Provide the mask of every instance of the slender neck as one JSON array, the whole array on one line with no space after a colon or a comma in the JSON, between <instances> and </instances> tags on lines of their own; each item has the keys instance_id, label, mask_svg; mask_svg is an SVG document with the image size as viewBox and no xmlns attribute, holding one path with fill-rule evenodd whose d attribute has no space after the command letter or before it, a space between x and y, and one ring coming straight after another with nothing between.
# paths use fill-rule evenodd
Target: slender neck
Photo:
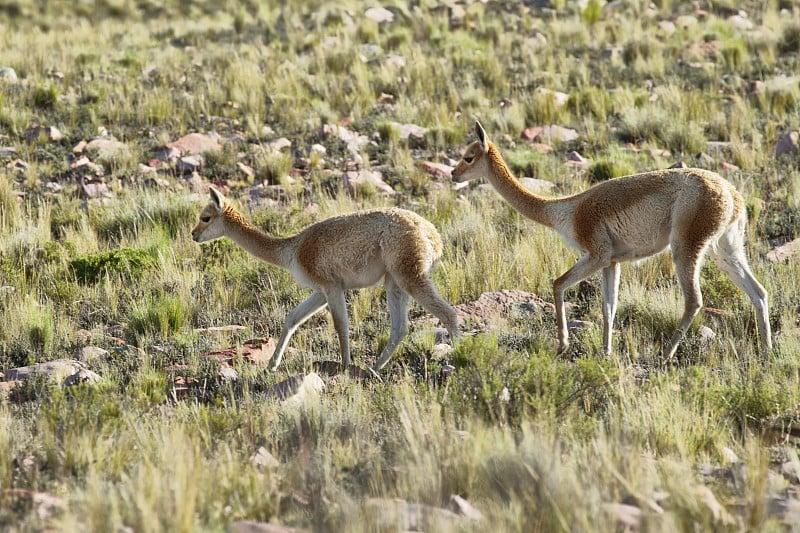
<instances>
[{"instance_id":1,"label":"slender neck","mask_svg":"<svg viewBox=\"0 0 800 533\"><path fill-rule=\"evenodd\" d=\"M238 244L251 254L267 262L277 266L286 267L286 261L282 254L287 239L283 238L270 236L253 225L231 206L226 206L224 214L226 236Z\"/></svg>"},{"instance_id":2,"label":"slender neck","mask_svg":"<svg viewBox=\"0 0 800 533\"><path fill-rule=\"evenodd\" d=\"M528 190L515 178L505 162L501 154L493 144L489 143L487 155L489 159L489 169L488 180L502 197L513 207L523 215L537 222L550 227L554 227L554 223L547 205L555 201L536 195Z\"/></svg>"}]
</instances>

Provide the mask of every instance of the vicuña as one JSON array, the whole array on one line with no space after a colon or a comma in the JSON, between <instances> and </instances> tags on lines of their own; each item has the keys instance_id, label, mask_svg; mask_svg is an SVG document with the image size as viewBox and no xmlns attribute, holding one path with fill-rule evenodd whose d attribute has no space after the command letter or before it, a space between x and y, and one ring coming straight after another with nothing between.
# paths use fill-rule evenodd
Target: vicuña
<instances>
[{"instance_id":1,"label":"vicu\u00f1a","mask_svg":"<svg viewBox=\"0 0 800 533\"><path fill-rule=\"evenodd\" d=\"M711 171L689 168L652 171L605 181L575 195L559 198L544 198L526 190L513 175L496 146L489 139L480 123L476 122L477 141L468 146L451 176L458 182L485 177L505 200L526 217L554 229L571 246L583 254L576 263L553 283L560 354L569 347L564 297L564 290L600 270L603 301L603 349L605 354L611 354L613 320L617 309L621 262L642 259L671 248L677 276L685 301L684 313L664 352L667 360L672 358L682 338L703 305L699 277L703 257L709 251L717 264L750 299L755 307L759 334L765 350L772 349L767 293L751 272L744 249L746 212L742 197L729 182Z\"/></svg>"},{"instance_id":2,"label":"vicu\u00f1a","mask_svg":"<svg viewBox=\"0 0 800 533\"><path fill-rule=\"evenodd\" d=\"M442 242L437 230L429 221L410 211L397 208L380 208L332 217L309 226L299 233L288 237L277 237L266 234L246 220L217 189L211 187L211 202L202 210L198 224L192 231L193 240L199 243L223 237L229 237L251 254L269 263L287 269L298 283L313 290L312 294L289 313L269 366L271 370L277 369L290 338L300 325L327 305L332 314L345 368L351 364L348 331L349 327L345 291L374 285L384 279L391 322L391 332L387 343L373 369L377 371L385 366L409 330L408 311L412 295L422 307L440 320L454 339L459 335L457 313L439 294L430 277L430 271L442 252Z\"/></svg>"}]
</instances>

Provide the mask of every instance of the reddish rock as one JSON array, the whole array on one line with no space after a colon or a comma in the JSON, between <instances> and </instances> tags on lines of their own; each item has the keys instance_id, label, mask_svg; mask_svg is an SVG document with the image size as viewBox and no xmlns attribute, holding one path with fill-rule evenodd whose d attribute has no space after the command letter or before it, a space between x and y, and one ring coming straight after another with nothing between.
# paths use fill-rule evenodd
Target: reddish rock
<instances>
[{"instance_id":1,"label":"reddish rock","mask_svg":"<svg viewBox=\"0 0 800 533\"><path fill-rule=\"evenodd\" d=\"M445 164L427 161L423 161L418 164L427 174L435 178L448 179L452 176L453 167Z\"/></svg>"},{"instance_id":2,"label":"reddish rock","mask_svg":"<svg viewBox=\"0 0 800 533\"><path fill-rule=\"evenodd\" d=\"M201 356L204 360L213 360L218 362L223 365L232 365L234 360L239 360L257 364L263 363L271 359L276 347L274 339L268 337L266 338L249 340L244 343L241 348L233 347L218 351L206 353Z\"/></svg>"},{"instance_id":3,"label":"reddish rock","mask_svg":"<svg viewBox=\"0 0 800 533\"><path fill-rule=\"evenodd\" d=\"M220 150L222 147L218 141L218 136L211 134L191 133L165 145L166 149L177 150L179 156L202 154L206 152Z\"/></svg>"},{"instance_id":4,"label":"reddish rock","mask_svg":"<svg viewBox=\"0 0 800 533\"><path fill-rule=\"evenodd\" d=\"M766 254L766 258L770 261L775 262L783 262L800 255L800 237L777 247Z\"/></svg>"}]
</instances>

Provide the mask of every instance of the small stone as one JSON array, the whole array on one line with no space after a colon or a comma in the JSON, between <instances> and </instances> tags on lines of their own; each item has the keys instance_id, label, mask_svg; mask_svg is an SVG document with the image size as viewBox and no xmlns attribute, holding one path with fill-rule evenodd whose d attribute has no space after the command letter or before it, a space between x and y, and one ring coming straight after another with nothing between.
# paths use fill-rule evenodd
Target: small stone
<instances>
[{"instance_id":1,"label":"small stone","mask_svg":"<svg viewBox=\"0 0 800 533\"><path fill-rule=\"evenodd\" d=\"M255 172L253 168L241 162L237 162L237 168L243 172L246 176L250 178L254 178L255 176Z\"/></svg>"},{"instance_id":2,"label":"small stone","mask_svg":"<svg viewBox=\"0 0 800 533\"><path fill-rule=\"evenodd\" d=\"M565 93L558 91L553 90L542 87L538 87L534 92L539 96L547 98L551 98L557 107L562 107L567 103L569 99L569 95Z\"/></svg>"},{"instance_id":3,"label":"small stone","mask_svg":"<svg viewBox=\"0 0 800 533\"><path fill-rule=\"evenodd\" d=\"M711 344L716 337L716 333L710 328L702 324L698 329L698 335L701 343L707 346Z\"/></svg>"},{"instance_id":4,"label":"small stone","mask_svg":"<svg viewBox=\"0 0 800 533\"><path fill-rule=\"evenodd\" d=\"M657 26L661 34L666 35L664 36L669 36L675 33L677 29L674 22L667 20L658 22Z\"/></svg>"},{"instance_id":5,"label":"small stone","mask_svg":"<svg viewBox=\"0 0 800 533\"><path fill-rule=\"evenodd\" d=\"M314 154L322 155L326 155L327 151L326 147L318 143L316 143L311 145L310 150L311 153Z\"/></svg>"},{"instance_id":6,"label":"small stone","mask_svg":"<svg viewBox=\"0 0 800 533\"><path fill-rule=\"evenodd\" d=\"M18 77L14 69L10 67L0 67L0 81L8 83L15 83L18 81Z\"/></svg>"},{"instance_id":7,"label":"small stone","mask_svg":"<svg viewBox=\"0 0 800 533\"><path fill-rule=\"evenodd\" d=\"M483 516L481 512L473 506L465 499L458 495L450 495L449 508L457 514L466 518L477 521L482 520Z\"/></svg>"},{"instance_id":8,"label":"small stone","mask_svg":"<svg viewBox=\"0 0 800 533\"><path fill-rule=\"evenodd\" d=\"M128 146L124 143L109 137L98 137L88 142L85 146L85 150L95 152L100 160L114 160L127 152Z\"/></svg>"},{"instance_id":9,"label":"small stone","mask_svg":"<svg viewBox=\"0 0 800 533\"><path fill-rule=\"evenodd\" d=\"M386 8L380 7L371 7L366 10L364 14L367 18L379 24L388 23L393 22L394 18L394 14Z\"/></svg>"},{"instance_id":10,"label":"small stone","mask_svg":"<svg viewBox=\"0 0 800 533\"><path fill-rule=\"evenodd\" d=\"M63 139L63 134L54 126L32 126L26 130L26 139L28 143L43 142L55 142Z\"/></svg>"},{"instance_id":11,"label":"small stone","mask_svg":"<svg viewBox=\"0 0 800 533\"><path fill-rule=\"evenodd\" d=\"M85 368L83 364L73 360L63 359L62 359L6 370L4 374L4 381L11 381L28 380L38 375L43 375L54 381L62 381L67 377L76 373Z\"/></svg>"},{"instance_id":12,"label":"small stone","mask_svg":"<svg viewBox=\"0 0 800 533\"><path fill-rule=\"evenodd\" d=\"M107 184L101 180L97 179L82 179L81 182L79 192L79 196L86 199L99 198L109 198L115 196L109 188Z\"/></svg>"},{"instance_id":13,"label":"small stone","mask_svg":"<svg viewBox=\"0 0 800 533\"><path fill-rule=\"evenodd\" d=\"M678 162L667 168L672 169L682 169L689 168L687 164L683 161L678 161Z\"/></svg>"},{"instance_id":14,"label":"small stone","mask_svg":"<svg viewBox=\"0 0 800 533\"><path fill-rule=\"evenodd\" d=\"M275 152L279 152L292 146L292 142L288 139L284 137L268 142L269 147Z\"/></svg>"},{"instance_id":15,"label":"small stone","mask_svg":"<svg viewBox=\"0 0 800 533\"><path fill-rule=\"evenodd\" d=\"M739 459L737 455L731 448L727 447L721 447L720 453L724 461L728 464L734 464L739 462Z\"/></svg>"},{"instance_id":16,"label":"small stone","mask_svg":"<svg viewBox=\"0 0 800 533\"><path fill-rule=\"evenodd\" d=\"M233 368L228 366L220 366L217 374L221 381L226 382L233 382L237 381L239 376L237 371Z\"/></svg>"},{"instance_id":17,"label":"small stone","mask_svg":"<svg viewBox=\"0 0 800 533\"><path fill-rule=\"evenodd\" d=\"M204 134L198 133L191 133L165 145L165 148L177 150L179 155L193 155L202 154L206 152L219 150L222 148L219 142L219 135L213 132ZM165 159L163 156L161 159Z\"/></svg>"},{"instance_id":18,"label":"small stone","mask_svg":"<svg viewBox=\"0 0 800 533\"><path fill-rule=\"evenodd\" d=\"M281 402L286 402L291 400L293 403L302 402L310 395L319 393L323 390L325 386L319 374L312 372L307 374L300 374L291 377L270 387L266 392L267 396L275 398Z\"/></svg>"},{"instance_id":19,"label":"small stone","mask_svg":"<svg viewBox=\"0 0 800 533\"><path fill-rule=\"evenodd\" d=\"M800 143L800 132L796 131L793 131L782 136L779 140L776 146L775 155L776 159L784 154L795 154L798 150L798 146Z\"/></svg>"},{"instance_id":20,"label":"small stone","mask_svg":"<svg viewBox=\"0 0 800 533\"><path fill-rule=\"evenodd\" d=\"M388 184L384 182L380 173L365 169L354 171L348 171L344 173L343 180L343 184L345 188L350 194L354 194L358 191L366 187L371 187L381 193L388 195L395 195L396 191Z\"/></svg>"},{"instance_id":21,"label":"small stone","mask_svg":"<svg viewBox=\"0 0 800 533\"><path fill-rule=\"evenodd\" d=\"M251 462L256 466L261 467L274 468L280 466L280 462L264 447L260 446L255 455L251 458Z\"/></svg>"},{"instance_id":22,"label":"small stone","mask_svg":"<svg viewBox=\"0 0 800 533\"><path fill-rule=\"evenodd\" d=\"M184 174L188 174L199 171L204 164L204 157L196 153L196 155L190 155L184 156L179 159L176 167L178 171Z\"/></svg>"},{"instance_id":23,"label":"small stone","mask_svg":"<svg viewBox=\"0 0 800 533\"><path fill-rule=\"evenodd\" d=\"M454 349L451 345L443 343L438 343L433 346L431 354L431 359L443 359L452 353Z\"/></svg>"}]
</instances>

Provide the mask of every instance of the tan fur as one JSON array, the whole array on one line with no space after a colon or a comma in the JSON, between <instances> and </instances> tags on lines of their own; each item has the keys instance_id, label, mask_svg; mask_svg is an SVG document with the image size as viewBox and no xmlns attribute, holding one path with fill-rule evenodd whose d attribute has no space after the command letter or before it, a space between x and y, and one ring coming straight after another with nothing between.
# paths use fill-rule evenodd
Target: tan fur
<instances>
[{"instance_id":1,"label":"tan fur","mask_svg":"<svg viewBox=\"0 0 800 533\"><path fill-rule=\"evenodd\" d=\"M367 287L384 280L392 325L389 340L373 369L377 371L386 365L408 331L408 310L412 296L428 311L441 320L453 339L459 335L456 312L438 293L430 278L430 271L443 252L441 238L431 223L413 212L396 208L374 209L333 217L309 226L294 236L281 238L268 235L252 225L213 187L210 191L212 200L201 212L199 224L191 231L195 242L203 242L222 237L229 237L250 253L270 263L289 270L298 283L313 290L312 295L293 310L288 316L270 364L272 370L277 368L291 336L301 324L327 305L330 309L338 336L344 365L350 366L348 331L349 327L345 298L345 290Z\"/></svg>"},{"instance_id":2,"label":"tan fur","mask_svg":"<svg viewBox=\"0 0 800 533\"><path fill-rule=\"evenodd\" d=\"M766 350L771 349L771 333L768 318L767 293L751 272L744 250L746 214L742 197L729 182L712 172L700 169L672 169L647 172L606 181L575 195L559 198L543 198L526 190L512 174L496 146L490 142L481 125L476 123L477 140L469 146L451 175L457 181L486 177L504 199L524 215L557 231L570 245L584 254L571 269L553 282L559 340L559 352L566 350L569 345L563 294L566 289L600 270L603 296L604 332L603 348L606 354L611 353L611 334L618 301L620 263L649 257L671 247L678 280L685 298L685 312L665 351L667 359L673 356L681 339L703 305L698 278L703 259L709 249L718 266L749 296L755 307L760 337Z\"/></svg>"}]
</instances>

